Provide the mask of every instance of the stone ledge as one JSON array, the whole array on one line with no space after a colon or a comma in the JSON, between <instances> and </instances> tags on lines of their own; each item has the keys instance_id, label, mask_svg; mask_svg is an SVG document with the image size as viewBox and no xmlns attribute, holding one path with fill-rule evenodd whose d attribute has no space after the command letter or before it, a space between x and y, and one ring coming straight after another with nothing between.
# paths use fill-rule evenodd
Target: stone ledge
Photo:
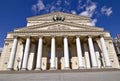
<instances>
[{"instance_id":1,"label":"stone ledge","mask_svg":"<svg viewBox=\"0 0 120 81\"><path fill-rule=\"evenodd\" d=\"M13 71L15 70L11 71L0 71L0 74L13 74L26 73L73 73L86 72L104 72L108 71L106 72L116 71L120 71L120 69L112 68L105 68L101 69L83 69L69 70L44 70L41 71L39 70L40 71L36 70L27 71L29 70L23 71L24 70L17 71Z\"/></svg>"}]
</instances>

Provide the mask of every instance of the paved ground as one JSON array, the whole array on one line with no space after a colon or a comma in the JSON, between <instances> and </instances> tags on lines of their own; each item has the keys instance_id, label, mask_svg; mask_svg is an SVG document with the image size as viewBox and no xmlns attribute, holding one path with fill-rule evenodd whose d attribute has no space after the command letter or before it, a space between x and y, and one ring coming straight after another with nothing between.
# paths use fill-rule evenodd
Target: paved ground
<instances>
[{"instance_id":1,"label":"paved ground","mask_svg":"<svg viewBox=\"0 0 120 81\"><path fill-rule=\"evenodd\" d=\"M76 72L68 73L70 72L66 73L34 73L36 72L32 73L11 73L13 74L5 73L0 73L0 81L120 81L120 71L107 71L105 72Z\"/></svg>"}]
</instances>

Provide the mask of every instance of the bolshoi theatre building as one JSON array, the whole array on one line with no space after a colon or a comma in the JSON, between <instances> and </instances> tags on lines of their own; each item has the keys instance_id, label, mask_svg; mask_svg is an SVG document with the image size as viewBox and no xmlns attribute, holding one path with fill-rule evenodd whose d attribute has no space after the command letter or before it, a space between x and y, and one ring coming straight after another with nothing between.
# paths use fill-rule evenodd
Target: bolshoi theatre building
<instances>
[{"instance_id":1,"label":"bolshoi theatre building","mask_svg":"<svg viewBox=\"0 0 120 81\"><path fill-rule=\"evenodd\" d=\"M55 13L51 13L43 15L27 18L27 26L25 27L14 29L14 31L13 32L9 32L6 37L2 54L0 58L0 70L51 70L61 70L70 69L68 70L77 69L91 69L98 68L96 69L107 68L119 68L119 64L113 44L112 39L109 32L104 30L104 28L92 26L90 26L90 21L91 21L89 17L75 15L61 12L53 12Z\"/></svg>"}]
</instances>

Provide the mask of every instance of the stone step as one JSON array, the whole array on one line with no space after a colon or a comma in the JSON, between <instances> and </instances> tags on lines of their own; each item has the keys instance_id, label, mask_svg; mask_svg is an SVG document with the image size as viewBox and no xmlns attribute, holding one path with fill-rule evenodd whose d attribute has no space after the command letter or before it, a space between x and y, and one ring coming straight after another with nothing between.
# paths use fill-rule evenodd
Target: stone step
<instances>
[{"instance_id":1,"label":"stone step","mask_svg":"<svg viewBox=\"0 0 120 81\"><path fill-rule=\"evenodd\" d=\"M17 71L12 70L14 71L0 71L0 75L2 73L6 73L10 74L15 73L66 73L79 72L99 72L112 71L120 71L120 69L112 68L104 68L100 69L82 69L68 70L47 70L37 71L39 70L35 71L37 70L25 71L21 71L23 70Z\"/></svg>"},{"instance_id":2,"label":"stone step","mask_svg":"<svg viewBox=\"0 0 120 81\"><path fill-rule=\"evenodd\" d=\"M6 73L1 73L0 76L0 81L120 81L120 71L110 71L94 72L70 72L60 73L62 72L58 73L53 72L39 73L41 72L36 73L32 73L32 70L30 74L30 72L28 73L13 73L9 74L11 73L7 74L9 73L4 74Z\"/></svg>"}]
</instances>

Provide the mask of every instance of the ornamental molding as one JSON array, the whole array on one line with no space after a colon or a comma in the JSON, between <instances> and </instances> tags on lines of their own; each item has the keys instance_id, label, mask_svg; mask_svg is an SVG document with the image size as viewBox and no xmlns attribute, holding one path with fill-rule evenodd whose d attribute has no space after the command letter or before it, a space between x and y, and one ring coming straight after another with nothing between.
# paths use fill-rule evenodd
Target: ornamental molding
<instances>
[{"instance_id":1,"label":"ornamental molding","mask_svg":"<svg viewBox=\"0 0 120 81\"><path fill-rule=\"evenodd\" d=\"M60 25L55 25L57 26L49 27L48 26L48 30L70 30L70 28L69 27L65 27Z\"/></svg>"},{"instance_id":2,"label":"ornamental molding","mask_svg":"<svg viewBox=\"0 0 120 81\"><path fill-rule=\"evenodd\" d=\"M77 20L75 19L80 20L90 20L90 18L85 16L80 16L73 14L66 13L60 12L54 12L52 13L46 14L38 16L31 17L27 18L27 21L31 21L42 20L44 19L44 21L46 17L51 17L52 15L52 17L56 15L58 15L66 17L68 19L72 19Z\"/></svg>"},{"instance_id":3,"label":"ornamental molding","mask_svg":"<svg viewBox=\"0 0 120 81\"><path fill-rule=\"evenodd\" d=\"M64 29L59 30L61 29L57 30L56 29L54 30L32 30L22 31L10 32L11 33L34 33L32 34L37 33L65 33L63 32L70 33L75 33L75 32L79 33L83 32L82 33L90 32L88 33L97 33L98 32L102 34L103 31L89 30L84 30L86 29L82 30L84 29L80 30L74 29L75 30L68 29L64 30L66 29L62 30Z\"/></svg>"},{"instance_id":4,"label":"ornamental molding","mask_svg":"<svg viewBox=\"0 0 120 81\"><path fill-rule=\"evenodd\" d=\"M86 30L86 29L89 30L87 29L91 30L95 30L104 31L104 29L102 28L94 27L86 25L73 23L72 21L72 23L68 22L62 22L58 21L60 22L48 22L41 24L36 25L28 27L20 28L16 29L15 32L18 31L28 31L29 29L29 31L33 29L36 30L38 29L36 28L43 28L51 26L58 25L59 26L60 25L64 25L64 27L69 26L77 28L82 28ZM46 31L47 31L47 30L46 29Z\"/></svg>"},{"instance_id":5,"label":"ornamental molding","mask_svg":"<svg viewBox=\"0 0 120 81\"><path fill-rule=\"evenodd\" d=\"M78 35L82 35L80 36L84 35L82 36L94 35L92 36L97 36L101 34L105 34L105 32L71 32L73 33L69 32L34 32L34 35L33 32L18 32L20 33L14 32L16 33L9 33L14 36L14 35L23 36L29 36L27 35L34 36L39 36L40 35L45 36L49 36L53 35L62 36L67 35L71 36L76 35L74 36Z\"/></svg>"},{"instance_id":6,"label":"ornamental molding","mask_svg":"<svg viewBox=\"0 0 120 81\"><path fill-rule=\"evenodd\" d=\"M11 38L7 38L6 37L5 42L13 42L14 38L15 37ZM18 35L17 34L17 36L18 36Z\"/></svg>"}]
</instances>

